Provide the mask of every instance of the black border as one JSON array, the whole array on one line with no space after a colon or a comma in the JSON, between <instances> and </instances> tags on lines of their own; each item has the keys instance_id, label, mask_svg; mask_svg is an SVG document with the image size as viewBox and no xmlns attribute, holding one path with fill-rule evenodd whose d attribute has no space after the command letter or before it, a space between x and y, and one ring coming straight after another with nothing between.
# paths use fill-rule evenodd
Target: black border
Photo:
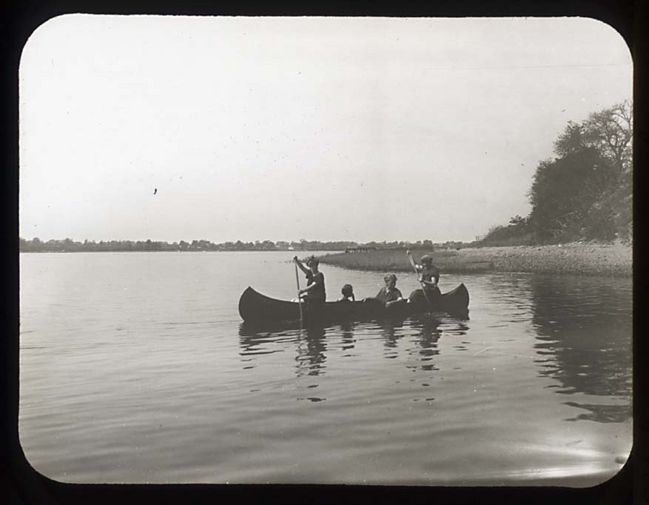
<instances>
[{"instance_id":1,"label":"black border","mask_svg":"<svg viewBox=\"0 0 649 505\"><path fill-rule=\"evenodd\" d=\"M0 81L2 102L0 186L1 244L1 284L4 288L0 316L0 379L2 416L0 422L0 496L14 503L97 504L157 502L161 504L230 502L293 503L401 503L408 504L439 503L572 503L649 503L649 468L645 437L649 427L646 412L647 381L644 366L647 354L644 336L646 325L641 316L647 289L644 236L639 220L642 213L647 163L646 76L647 51L645 29L649 16L647 0L461 0L381 2L361 1L302 2L298 5L288 2L226 2L150 0L117 1L37 0L16 1L6 0L0 7ZM583 489L556 487L430 487L311 485L83 485L58 483L35 472L25 460L18 439L18 76L21 49L35 28L50 18L67 13L200 15L385 16L411 17L518 16L578 16L596 18L614 27L625 39L632 52L635 66L634 90L634 326L634 448L628 462L620 472L610 480L595 487Z\"/></svg>"}]
</instances>

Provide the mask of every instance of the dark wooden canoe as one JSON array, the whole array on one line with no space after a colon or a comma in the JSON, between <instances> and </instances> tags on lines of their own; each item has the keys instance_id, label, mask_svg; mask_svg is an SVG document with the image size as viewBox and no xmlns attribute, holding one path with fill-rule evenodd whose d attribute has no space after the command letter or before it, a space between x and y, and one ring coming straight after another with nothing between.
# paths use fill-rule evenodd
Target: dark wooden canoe
<instances>
[{"instance_id":1,"label":"dark wooden canoe","mask_svg":"<svg viewBox=\"0 0 649 505\"><path fill-rule=\"evenodd\" d=\"M431 300L431 304L425 303L398 303L387 308L375 299L369 299L365 301L347 302L327 302L313 305L302 304L304 321L308 322L319 321L334 322L350 320L362 320L385 317L407 317L415 314L429 312L444 312L464 318L468 317L469 292L463 283L458 287ZM258 323L268 323L299 320L300 316L299 306L297 302L274 299L257 292L252 287L248 287L243 293L239 301L239 313L244 321Z\"/></svg>"}]
</instances>

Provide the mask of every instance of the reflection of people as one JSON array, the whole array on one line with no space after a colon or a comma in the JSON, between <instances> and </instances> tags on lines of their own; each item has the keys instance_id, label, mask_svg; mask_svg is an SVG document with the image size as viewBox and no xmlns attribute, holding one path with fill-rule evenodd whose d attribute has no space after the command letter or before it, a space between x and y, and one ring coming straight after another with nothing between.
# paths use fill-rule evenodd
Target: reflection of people
<instances>
[{"instance_id":1,"label":"reflection of people","mask_svg":"<svg viewBox=\"0 0 649 505\"><path fill-rule=\"evenodd\" d=\"M432 371L438 369L433 361L434 357L439 354L439 351L437 343L441 335L441 331L438 327L440 323L436 320L424 320L421 327L420 337L418 343L420 348L419 352L421 365L421 369L425 371Z\"/></svg>"},{"instance_id":2,"label":"reflection of people","mask_svg":"<svg viewBox=\"0 0 649 505\"><path fill-rule=\"evenodd\" d=\"M306 329L303 342L307 345L305 348L298 345L298 358L297 373L299 377L305 374L312 376L317 376L324 372L326 357L326 332L324 327L316 326L311 326Z\"/></svg>"},{"instance_id":3,"label":"reflection of people","mask_svg":"<svg viewBox=\"0 0 649 505\"><path fill-rule=\"evenodd\" d=\"M355 298L352 285L348 284L346 284L342 287L341 291L342 297L337 301L346 302L351 302L355 301Z\"/></svg>"},{"instance_id":4,"label":"reflection of people","mask_svg":"<svg viewBox=\"0 0 649 505\"><path fill-rule=\"evenodd\" d=\"M404 300L400 291L396 286L397 278L395 274L386 274L384 277L385 286L379 291L375 298L381 302L387 307Z\"/></svg>"},{"instance_id":5,"label":"reflection of people","mask_svg":"<svg viewBox=\"0 0 649 505\"><path fill-rule=\"evenodd\" d=\"M354 336L354 322L349 321L341 323L342 349L343 351L353 349L355 341ZM345 354L344 357L350 356L349 354Z\"/></svg>"},{"instance_id":6,"label":"reflection of people","mask_svg":"<svg viewBox=\"0 0 649 505\"><path fill-rule=\"evenodd\" d=\"M432 256L427 254L420 258L420 262L418 265L414 260L410 251L408 249L407 253L409 260L413 267L418 272L418 280L422 286L423 292L420 290L415 290L410 296L410 301L414 301L424 295L426 300L430 301L441 295L438 285L440 274L439 269L434 265Z\"/></svg>"},{"instance_id":7,"label":"reflection of people","mask_svg":"<svg viewBox=\"0 0 649 505\"><path fill-rule=\"evenodd\" d=\"M307 286L299 291L300 298L306 302L325 302L326 296L324 278L324 274L318 270L319 260L313 256L309 257L306 262L306 267L296 256L292 259L305 274L307 279Z\"/></svg>"},{"instance_id":8,"label":"reflection of people","mask_svg":"<svg viewBox=\"0 0 649 505\"><path fill-rule=\"evenodd\" d=\"M383 339L384 348L392 350L397 349L397 343L401 333L396 331L397 328L402 328L403 321L397 321L389 319L386 319L379 322L381 329L381 335ZM389 357L396 357L396 351L390 351L385 355Z\"/></svg>"}]
</instances>

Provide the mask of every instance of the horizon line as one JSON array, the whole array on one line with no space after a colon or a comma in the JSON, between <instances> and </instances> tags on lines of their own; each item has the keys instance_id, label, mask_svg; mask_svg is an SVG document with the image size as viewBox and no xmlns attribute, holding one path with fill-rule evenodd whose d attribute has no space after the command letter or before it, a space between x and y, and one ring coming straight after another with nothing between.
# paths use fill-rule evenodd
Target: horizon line
<instances>
[{"instance_id":1,"label":"horizon line","mask_svg":"<svg viewBox=\"0 0 649 505\"><path fill-rule=\"evenodd\" d=\"M252 243L256 243L271 242L275 244L280 243L289 243L287 244L306 242L337 243L353 242L358 244L377 243L413 243L430 241L432 243L459 242L471 242L479 239L477 238L470 240L453 240L455 239L443 240L422 239L414 240L397 239L391 240L372 240L362 241L350 239L334 239L330 240L314 239L293 239L287 240L281 239L277 240L267 239L241 240L243 239L230 240L226 240L218 242L208 239L195 239L187 240L183 239L171 241L147 238L143 239L74 239L69 237L42 239L36 236L30 239L19 236L19 241L23 240L32 242L37 239L43 243L51 241L64 241L68 240L82 244L85 242L93 242L97 243L102 242L161 242L169 244L184 242L189 243L202 241L217 244L235 243L239 242L247 244Z\"/></svg>"}]
</instances>

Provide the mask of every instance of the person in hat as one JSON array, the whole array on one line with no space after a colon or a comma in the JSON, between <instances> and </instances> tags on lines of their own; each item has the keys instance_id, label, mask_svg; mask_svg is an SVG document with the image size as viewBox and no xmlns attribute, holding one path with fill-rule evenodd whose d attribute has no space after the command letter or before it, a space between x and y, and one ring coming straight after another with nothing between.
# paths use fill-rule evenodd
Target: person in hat
<instances>
[{"instance_id":1,"label":"person in hat","mask_svg":"<svg viewBox=\"0 0 649 505\"><path fill-rule=\"evenodd\" d=\"M429 302L441 295L438 285L440 275L440 271L433 263L433 258L430 254L426 254L420 258L420 263L415 262L410 251L408 249L407 253L409 260L413 267L418 272L418 280L422 286L423 292L420 290L415 290L410 296L410 301L423 295Z\"/></svg>"},{"instance_id":2,"label":"person in hat","mask_svg":"<svg viewBox=\"0 0 649 505\"><path fill-rule=\"evenodd\" d=\"M353 292L353 288L351 284L346 284L342 287L341 291L342 297L337 301L344 302L351 302L355 301L355 296Z\"/></svg>"},{"instance_id":3,"label":"person in hat","mask_svg":"<svg viewBox=\"0 0 649 505\"><path fill-rule=\"evenodd\" d=\"M381 302L387 307L400 302L404 301L402 294L396 286L397 278L395 274L390 273L385 275L384 278L385 285L378 293L375 298Z\"/></svg>"},{"instance_id":4,"label":"person in hat","mask_svg":"<svg viewBox=\"0 0 649 505\"><path fill-rule=\"evenodd\" d=\"M314 255L306 259L306 267L295 255L293 260L301 270L305 273L307 281L307 286L299 291L299 295L302 300L306 302L310 302L321 303L325 302L326 298L324 274L318 270L319 261Z\"/></svg>"}]
</instances>

